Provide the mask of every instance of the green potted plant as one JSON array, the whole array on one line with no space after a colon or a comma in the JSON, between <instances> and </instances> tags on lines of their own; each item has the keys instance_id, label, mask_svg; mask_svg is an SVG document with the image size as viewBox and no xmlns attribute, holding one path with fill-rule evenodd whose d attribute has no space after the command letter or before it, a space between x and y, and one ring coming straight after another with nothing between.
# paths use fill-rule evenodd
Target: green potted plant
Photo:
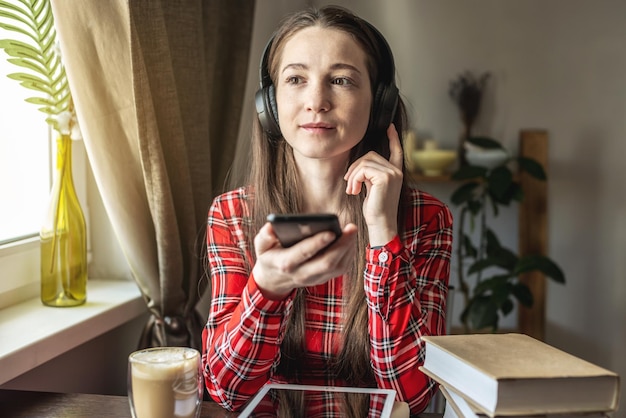
<instances>
[{"instance_id":1,"label":"green potted plant","mask_svg":"<svg viewBox=\"0 0 626 418\"><path fill-rule=\"evenodd\" d=\"M4 32L14 34L15 38L0 38L0 48L6 53L8 61L18 67L21 71L7 75L35 94L26 101L35 105L46 115L46 123L56 132L57 140L56 167L49 207L40 232L41 250L41 301L48 306L72 306L84 303L86 299L87 266L86 231L84 216L74 189L71 166L71 137L79 140L80 134L69 86L57 43L53 14L49 0L0 0L0 27Z\"/></svg>"},{"instance_id":2,"label":"green potted plant","mask_svg":"<svg viewBox=\"0 0 626 418\"><path fill-rule=\"evenodd\" d=\"M498 216L500 208L523 200L523 190L509 167L510 163L517 163L519 169L540 180L546 180L546 175L542 165L530 158L509 156L493 167L468 164L460 167L451 177L461 182L460 186L454 191L451 197L452 204L460 207L460 212L457 216L459 235L455 247L458 262L457 271L460 292L463 296L464 306L460 317L465 333L485 329L497 331L500 317L505 316L512 312L515 301L529 308L533 303L533 296L527 285L518 279L521 274L533 271L540 271L549 278L559 283L565 283L565 277L558 265L548 257L540 254L525 255L521 257L502 245L494 230L489 227L487 213L492 210L493 216ZM505 151L501 144L492 138L482 137L470 137L466 140L477 149Z\"/></svg>"}]
</instances>

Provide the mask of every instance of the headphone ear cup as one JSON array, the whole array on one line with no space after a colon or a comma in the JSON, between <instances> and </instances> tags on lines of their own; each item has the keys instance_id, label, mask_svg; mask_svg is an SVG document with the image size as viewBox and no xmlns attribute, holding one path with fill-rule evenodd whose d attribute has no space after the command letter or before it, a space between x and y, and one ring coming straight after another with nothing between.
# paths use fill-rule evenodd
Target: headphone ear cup
<instances>
[{"instance_id":1,"label":"headphone ear cup","mask_svg":"<svg viewBox=\"0 0 626 418\"><path fill-rule=\"evenodd\" d=\"M280 129L278 121L278 116L275 93L274 85L270 84L269 86L260 89L256 92L255 99L255 104L258 117L263 128L270 137L274 139L279 137L282 135Z\"/></svg>"},{"instance_id":2,"label":"headphone ear cup","mask_svg":"<svg viewBox=\"0 0 626 418\"><path fill-rule=\"evenodd\" d=\"M378 132L385 132L394 119L398 103L399 91L395 84L389 85L379 85L376 92L373 111L372 128Z\"/></svg>"},{"instance_id":3,"label":"headphone ear cup","mask_svg":"<svg viewBox=\"0 0 626 418\"><path fill-rule=\"evenodd\" d=\"M268 87L267 92L267 100L268 106L270 110L271 119L273 124L273 130L276 136L282 136L279 125L277 105L276 99L275 88L273 84Z\"/></svg>"}]
</instances>

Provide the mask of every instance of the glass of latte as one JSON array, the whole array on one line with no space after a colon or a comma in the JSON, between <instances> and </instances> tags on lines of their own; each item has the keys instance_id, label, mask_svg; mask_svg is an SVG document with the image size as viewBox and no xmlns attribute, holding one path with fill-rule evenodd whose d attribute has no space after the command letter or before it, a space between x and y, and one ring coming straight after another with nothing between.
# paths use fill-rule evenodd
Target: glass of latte
<instances>
[{"instance_id":1,"label":"glass of latte","mask_svg":"<svg viewBox=\"0 0 626 418\"><path fill-rule=\"evenodd\" d=\"M184 347L160 347L141 350L131 353L128 360L128 395L133 418L199 418L203 394L203 386L200 353L195 349Z\"/></svg>"}]
</instances>

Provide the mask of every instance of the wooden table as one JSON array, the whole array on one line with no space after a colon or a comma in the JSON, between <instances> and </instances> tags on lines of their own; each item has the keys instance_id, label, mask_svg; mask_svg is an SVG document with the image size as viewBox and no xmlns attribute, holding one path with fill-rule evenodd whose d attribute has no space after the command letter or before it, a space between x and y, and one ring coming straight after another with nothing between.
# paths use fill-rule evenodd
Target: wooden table
<instances>
[{"instance_id":1,"label":"wooden table","mask_svg":"<svg viewBox=\"0 0 626 418\"><path fill-rule=\"evenodd\" d=\"M131 418L129 403L127 396L117 396L90 394L74 394L11 390L0 390L0 416L14 418ZM234 418L238 414L230 413L213 402L204 401L202 407L201 418Z\"/></svg>"},{"instance_id":2,"label":"wooden table","mask_svg":"<svg viewBox=\"0 0 626 418\"><path fill-rule=\"evenodd\" d=\"M131 415L127 396L118 396L91 394L58 393L0 389L0 417L15 418L129 418ZM200 418L235 418L239 414L226 411L214 402L204 400L202 406ZM419 418L442 418L442 414L430 413L419 414Z\"/></svg>"}]
</instances>

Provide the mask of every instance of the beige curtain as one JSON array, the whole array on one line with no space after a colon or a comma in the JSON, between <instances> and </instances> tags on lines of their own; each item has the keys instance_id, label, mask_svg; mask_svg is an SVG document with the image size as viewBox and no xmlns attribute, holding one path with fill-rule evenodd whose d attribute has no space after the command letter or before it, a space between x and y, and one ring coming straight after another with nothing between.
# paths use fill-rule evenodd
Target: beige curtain
<instances>
[{"instance_id":1,"label":"beige curtain","mask_svg":"<svg viewBox=\"0 0 626 418\"><path fill-rule=\"evenodd\" d=\"M205 318L196 311L196 305L210 281L203 274L203 244L207 210L213 197L221 191L234 154L245 87L255 1L207 0L51 0L63 57L87 151L108 215L152 316L141 337L139 346L185 345L199 348L201 331Z\"/></svg>"}]
</instances>

